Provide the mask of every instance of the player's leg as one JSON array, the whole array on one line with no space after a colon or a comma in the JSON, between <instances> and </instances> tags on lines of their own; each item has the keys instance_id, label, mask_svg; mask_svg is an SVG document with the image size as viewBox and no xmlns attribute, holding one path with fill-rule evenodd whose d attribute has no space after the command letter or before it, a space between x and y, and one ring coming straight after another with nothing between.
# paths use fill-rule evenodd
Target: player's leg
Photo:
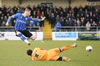
<instances>
[{"instance_id":1,"label":"player's leg","mask_svg":"<svg viewBox=\"0 0 100 66\"><path fill-rule=\"evenodd\" d=\"M57 55L61 52L65 50L67 50L71 48L77 47L76 43L72 44L74 45L65 46L61 48L56 48L48 50L50 53L55 53Z\"/></svg>"},{"instance_id":2,"label":"player's leg","mask_svg":"<svg viewBox=\"0 0 100 66\"><path fill-rule=\"evenodd\" d=\"M27 30L26 30L22 32L28 39L35 40L35 39L32 33Z\"/></svg>"},{"instance_id":3,"label":"player's leg","mask_svg":"<svg viewBox=\"0 0 100 66\"><path fill-rule=\"evenodd\" d=\"M71 61L71 59L66 57L62 57L62 61L67 61L67 62Z\"/></svg>"},{"instance_id":4,"label":"player's leg","mask_svg":"<svg viewBox=\"0 0 100 66\"><path fill-rule=\"evenodd\" d=\"M17 36L22 40L29 45L30 45L30 43L22 33L18 31L16 31L16 36Z\"/></svg>"},{"instance_id":5,"label":"player's leg","mask_svg":"<svg viewBox=\"0 0 100 66\"><path fill-rule=\"evenodd\" d=\"M60 53L60 49L59 48L56 48L48 50L48 60L51 61L55 61L60 57L58 56Z\"/></svg>"},{"instance_id":6,"label":"player's leg","mask_svg":"<svg viewBox=\"0 0 100 66\"><path fill-rule=\"evenodd\" d=\"M74 45L66 46L65 46L61 48L56 48L49 50L48 51L48 56L49 60L51 60L56 61L59 57L59 55L62 51L67 50L71 48L76 47L76 44L72 44ZM63 60L66 59L65 57L62 57ZM69 60L67 57L67 61Z\"/></svg>"},{"instance_id":7,"label":"player's leg","mask_svg":"<svg viewBox=\"0 0 100 66\"><path fill-rule=\"evenodd\" d=\"M35 40L36 38L36 37L32 35L30 38L31 40Z\"/></svg>"},{"instance_id":8,"label":"player's leg","mask_svg":"<svg viewBox=\"0 0 100 66\"><path fill-rule=\"evenodd\" d=\"M61 51L60 52L60 48L56 48L48 50L49 55L54 56L58 56L59 55Z\"/></svg>"},{"instance_id":9,"label":"player's leg","mask_svg":"<svg viewBox=\"0 0 100 66\"><path fill-rule=\"evenodd\" d=\"M71 59L66 57L60 57L55 61L67 61L67 62L71 61Z\"/></svg>"},{"instance_id":10,"label":"player's leg","mask_svg":"<svg viewBox=\"0 0 100 66\"><path fill-rule=\"evenodd\" d=\"M22 32L25 36L32 40L35 40L36 39L34 35L30 32L28 30L24 30L26 31Z\"/></svg>"},{"instance_id":11,"label":"player's leg","mask_svg":"<svg viewBox=\"0 0 100 66\"><path fill-rule=\"evenodd\" d=\"M77 47L76 43L72 44L74 45L65 46L61 48L60 49L61 52L67 50L71 48Z\"/></svg>"},{"instance_id":12,"label":"player's leg","mask_svg":"<svg viewBox=\"0 0 100 66\"><path fill-rule=\"evenodd\" d=\"M49 59L47 60L52 61L70 61L72 59L65 57L60 57L59 55L62 51L61 52L60 48L55 48L48 51L48 54L49 52L48 57Z\"/></svg>"},{"instance_id":13,"label":"player's leg","mask_svg":"<svg viewBox=\"0 0 100 66\"><path fill-rule=\"evenodd\" d=\"M68 62L72 60L71 59L66 57L55 56L53 57L48 61L64 61Z\"/></svg>"}]
</instances>

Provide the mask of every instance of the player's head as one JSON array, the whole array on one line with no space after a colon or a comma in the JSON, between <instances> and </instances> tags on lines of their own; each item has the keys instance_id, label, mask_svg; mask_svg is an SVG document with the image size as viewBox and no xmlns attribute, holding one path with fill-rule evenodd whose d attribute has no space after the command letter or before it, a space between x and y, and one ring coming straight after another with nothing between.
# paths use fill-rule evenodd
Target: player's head
<instances>
[{"instance_id":1,"label":"player's head","mask_svg":"<svg viewBox=\"0 0 100 66\"><path fill-rule=\"evenodd\" d=\"M32 50L30 49L28 50L27 51L27 55L31 56L32 54Z\"/></svg>"},{"instance_id":2,"label":"player's head","mask_svg":"<svg viewBox=\"0 0 100 66\"><path fill-rule=\"evenodd\" d=\"M25 17L26 17L30 16L31 12L31 8L30 7L26 7L25 11L24 12Z\"/></svg>"}]
</instances>

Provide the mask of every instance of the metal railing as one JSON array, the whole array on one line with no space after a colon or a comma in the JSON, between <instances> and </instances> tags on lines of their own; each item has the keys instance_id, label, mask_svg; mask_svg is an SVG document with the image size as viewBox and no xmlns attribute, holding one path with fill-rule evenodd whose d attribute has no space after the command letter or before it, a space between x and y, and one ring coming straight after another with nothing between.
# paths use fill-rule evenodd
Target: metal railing
<instances>
[{"instance_id":1,"label":"metal railing","mask_svg":"<svg viewBox=\"0 0 100 66\"><path fill-rule=\"evenodd\" d=\"M89 27L89 28L85 26L63 26L57 29L56 27L51 30L54 32L85 32L83 31L93 32L100 31L100 26L92 27L94 26Z\"/></svg>"},{"instance_id":2,"label":"metal railing","mask_svg":"<svg viewBox=\"0 0 100 66\"><path fill-rule=\"evenodd\" d=\"M4 26L0 26L0 32L14 32L15 30L14 31L14 26L10 26L8 27ZM27 29L33 32L40 31L41 31L41 27L39 26L32 27L28 26L27 25Z\"/></svg>"},{"instance_id":3,"label":"metal railing","mask_svg":"<svg viewBox=\"0 0 100 66\"><path fill-rule=\"evenodd\" d=\"M100 26L96 26L96 27L91 26L89 30L88 31L86 26L63 26L58 29L55 28L57 27L53 28L52 27L52 32L95 32L100 31ZM10 26L8 27L4 26L0 26L0 32L14 32L15 30L14 31L14 26ZM41 33L42 29L40 26L38 26L32 27L28 26L27 25L27 29L33 32L40 31Z\"/></svg>"}]
</instances>

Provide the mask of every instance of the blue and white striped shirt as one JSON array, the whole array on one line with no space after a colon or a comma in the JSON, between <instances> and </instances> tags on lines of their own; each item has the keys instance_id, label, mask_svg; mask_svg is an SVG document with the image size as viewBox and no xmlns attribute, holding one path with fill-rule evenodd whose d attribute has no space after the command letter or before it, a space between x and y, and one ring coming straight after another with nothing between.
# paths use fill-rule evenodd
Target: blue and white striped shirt
<instances>
[{"instance_id":1,"label":"blue and white striped shirt","mask_svg":"<svg viewBox=\"0 0 100 66\"><path fill-rule=\"evenodd\" d=\"M24 17L22 13L18 13L16 14L15 14L11 16L8 18L8 22L12 22L11 21L14 17L16 20L15 27L15 31L22 31L26 30L26 22L31 20L36 21L41 21L41 19L28 17Z\"/></svg>"}]
</instances>

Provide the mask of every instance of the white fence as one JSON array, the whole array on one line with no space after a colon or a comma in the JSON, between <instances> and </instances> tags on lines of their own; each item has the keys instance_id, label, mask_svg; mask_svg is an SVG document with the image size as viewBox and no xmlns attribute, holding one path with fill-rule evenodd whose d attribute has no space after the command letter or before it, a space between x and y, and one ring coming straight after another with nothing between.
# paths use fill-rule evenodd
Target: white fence
<instances>
[{"instance_id":1,"label":"white fence","mask_svg":"<svg viewBox=\"0 0 100 66\"><path fill-rule=\"evenodd\" d=\"M99 30L97 31L79 31L81 32L76 31L72 32L73 31L67 32L69 31L56 32L52 32L52 40L75 40L79 39L79 40L83 39L86 40L84 39L89 40L87 39L92 40L90 39L94 40L97 39L95 40L100 40L100 31ZM20 38L16 36L14 31L12 32L2 32L4 31L0 32L0 40L20 40ZM36 40L43 40L44 36L43 38L43 32L32 32L33 34L36 38Z\"/></svg>"},{"instance_id":2,"label":"white fence","mask_svg":"<svg viewBox=\"0 0 100 66\"><path fill-rule=\"evenodd\" d=\"M100 32L52 32L52 40L100 40ZM0 32L0 40L20 40L20 38L15 35L15 32ZM43 32L32 32L32 33L36 38L36 40L43 40Z\"/></svg>"},{"instance_id":3,"label":"white fence","mask_svg":"<svg viewBox=\"0 0 100 66\"><path fill-rule=\"evenodd\" d=\"M20 38L15 35L15 32L0 32L0 40L20 40ZM32 34L37 38L34 40L43 40L43 32L32 32Z\"/></svg>"}]
</instances>

